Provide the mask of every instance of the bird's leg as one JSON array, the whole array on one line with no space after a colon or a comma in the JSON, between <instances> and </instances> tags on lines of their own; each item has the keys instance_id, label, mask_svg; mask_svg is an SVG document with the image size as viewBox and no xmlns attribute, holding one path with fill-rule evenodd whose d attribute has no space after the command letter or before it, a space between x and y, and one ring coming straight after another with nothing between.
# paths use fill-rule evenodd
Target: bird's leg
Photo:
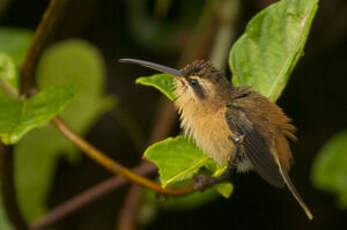
<instances>
[{"instance_id":1,"label":"bird's leg","mask_svg":"<svg viewBox=\"0 0 347 230\"><path fill-rule=\"evenodd\" d=\"M223 182L224 181L230 177L236 167L239 154L243 152L243 147L244 135L239 135L235 134L229 137L234 142L235 146L235 150L230 160L229 160L227 168L224 170L222 174L217 177L213 177L205 174L201 174L194 177L195 183L195 189L200 191L204 191L207 188L217 183Z\"/></svg>"}]
</instances>

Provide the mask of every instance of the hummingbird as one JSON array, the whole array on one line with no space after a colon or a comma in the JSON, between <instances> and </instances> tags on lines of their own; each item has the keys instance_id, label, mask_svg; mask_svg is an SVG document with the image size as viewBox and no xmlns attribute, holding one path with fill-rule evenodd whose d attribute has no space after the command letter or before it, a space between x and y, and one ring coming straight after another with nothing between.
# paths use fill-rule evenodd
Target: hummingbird
<instances>
[{"instance_id":1,"label":"hummingbird","mask_svg":"<svg viewBox=\"0 0 347 230\"><path fill-rule=\"evenodd\" d=\"M202 151L220 165L227 164L227 169L218 177L211 177L203 174L195 177L197 190L203 190L207 187L226 180L234 171L241 172L253 170L269 183L274 186L280 188L287 186L289 190L309 219L313 219L313 215L294 186L288 174L293 160L288 140L296 140L294 133L297 129L291 123L291 119L284 113L280 107L261 94L253 90L251 86L233 86L230 81L226 79L224 72L217 69L208 60L197 60L179 70L152 62L128 58L121 58L119 62L138 64L173 76L175 80L175 89L174 93L176 97L174 103L180 115L180 124L185 135L191 138Z\"/></svg>"}]
</instances>

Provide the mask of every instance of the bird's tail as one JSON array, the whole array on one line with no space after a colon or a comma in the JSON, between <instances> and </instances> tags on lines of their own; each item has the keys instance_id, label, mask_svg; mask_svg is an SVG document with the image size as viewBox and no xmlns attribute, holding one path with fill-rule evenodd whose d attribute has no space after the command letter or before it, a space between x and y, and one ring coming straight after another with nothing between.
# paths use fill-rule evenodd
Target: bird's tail
<instances>
[{"instance_id":1,"label":"bird's tail","mask_svg":"<svg viewBox=\"0 0 347 230\"><path fill-rule=\"evenodd\" d=\"M286 170L282 168L281 164L278 162L280 173L285 183L293 196L297 201L309 219L310 220L314 219L313 218L313 216L310 210L303 200L302 198L296 189L288 175L288 174Z\"/></svg>"}]
</instances>

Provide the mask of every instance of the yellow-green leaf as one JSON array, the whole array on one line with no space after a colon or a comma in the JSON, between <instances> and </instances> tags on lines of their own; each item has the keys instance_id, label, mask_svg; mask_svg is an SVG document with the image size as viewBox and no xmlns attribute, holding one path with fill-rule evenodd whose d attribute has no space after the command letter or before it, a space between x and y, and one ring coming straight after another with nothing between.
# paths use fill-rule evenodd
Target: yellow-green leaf
<instances>
[{"instance_id":1,"label":"yellow-green leaf","mask_svg":"<svg viewBox=\"0 0 347 230\"><path fill-rule=\"evenodd\" d=\"M157 89L161 92L172 101L177 97L174 94L175 86L174 82L175 82L174 78L171 75L167 74L153 74L155 75L144 77L140 77L136 79L136 84L141 84L147 86L151 86Z\"/></svg>"},{"instance_id":2,"label":"yellow-green leaf","mask_svg":"<svg viewBox=\"0 0 347 230\"><path fill-rule=\"evenodd\" d=\"M215 185L216 189L220 194L226 198L229 198L231 195L233 191L233 186L232 184L228 182L223 182L225 183L220 183Z\"/></svg>"}]
</instances>

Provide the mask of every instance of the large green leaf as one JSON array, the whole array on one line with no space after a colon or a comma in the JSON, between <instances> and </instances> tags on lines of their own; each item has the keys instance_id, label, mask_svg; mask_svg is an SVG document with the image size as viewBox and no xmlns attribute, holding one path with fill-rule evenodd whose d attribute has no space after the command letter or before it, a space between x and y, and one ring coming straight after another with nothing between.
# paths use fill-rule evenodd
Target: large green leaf
<instances>
[{"instance_id":1,"label":"large green leaf","mask_svg":"<svg viewBox=\"0 0 347 230\"><path fill-rule=\"evenodd\" d=\"M141 84L147 86L151 86L157 89L165 95L168 99L173 100L177 97L174 94L175 86L174 81L175 81L173 77L171 75L167 74L153 74L155 75L144 77L140 77L136 79L136 84Z\"/></svg>"},{"instance_id":2,"label":"large green leaf","mask_svg":"<svg viewBox=\"0 0 347 230\"><path fill-rule=\"evenodd\" d=\"M249 85L262 94L274 101L279 97L286 84L293 69L298 60L303 53L303 49L309 33L310 27L318 6L318 0L281 0L265 9L252 18L248 24L245 32L237 41L232 48L230 54L229 62L233 75L233 82L236 86L243 85Z\"/></svg>"},{"instance_id":3,"label":"large green leaf","mask_svg":"<svg viewBox=\"0 0 347 230\"><path fill-rule=\"evenodd\" d=\"M202 167L206 166L206 169L210 170L212 175L217 176L219 175L214 173L217 172L224 168L213 161L205 154L190 140L183 136L178 136L174 138L170 137L162 141L156 143L147 148L144 155L147 159L155 163L159 169L160 180L163 187L165 187L171 184L176 184L187 179L191 179ZM228 198L231 194L233 188L230 183L224 183L216 186L216 190L224 196ZM195 198L200 201L200 198L196 194Z\"/></svg>"},{"instance_id":4,"label":"large green leaf","mask_svg":"<svg viewBox=\"0 0 347 230\"><path fill-rule=\"evenodd\" d=\"M22 136L30 130L47 122L63 110L71 101L75 95L75 88L71 86L60 86L58 87L52 87L39 93L29 99L22 99L12 98L4 96L0 97L0 137L4 144L14 144L18 142Z\"/></svg>"},{"instance_id":5,"label":"large green leaf","mask_svg":"<svg viewBox=\"0 0 347 230\"><path fill-rule=\"evenodd\" d=\"M209 161L209 157L206 155L190 141L186 138L182 136L179 136L175 138L168 138L162 141L156 143L151 146L145 151L144 156L149 160L153 162L158 166L159 170L160 180L163 187L167 186L169 184L175 183L191 177L198 172L200 168L204 166Z\"/></svg>"},{"instance_id":6,"label":"large green leaf","mask_svg":"<svg viewBox=\"0 0 347 230\"><path fill-rule=\"evenodd\" d=\"M280 95L286 84L295 65L302 54L309 32L314 17L318 7L318 0L283 0L279 2L271 5L252 18L247 27L245 32L232 47L229 58L229 64L233 74L233 82L236 86L245 85L249 85L264 95L275 101ZM137 83L157 88L172 101L175 97L172 90L174 90L173 78L166 74L156 74L148 77L142 77L137 80Z\"/></svg>"},{"instance_id":7,"label":"large green leaf","mask_svg":"<svg viewBox=\"0 0 347 230\"><path fill-rule=\"evenodd\" d=\"M44 89L52 85L64 83L71 83L77 86L79 95L70 108L63 113L63 117L74 130L84 133L98 118L102 114L108 110L115 104L115 97L106 97L104 92L105 88L106 67L103 58L97 49L86 41L78 40L69 40L55 45L46 51L43 55L38 67L37 74L37 80L40 87Z\"/></svg>"},{"instance_id":8,"label":"large green leaf","mask_svg":"<svg viewBox=\"0 0 347 230\"><path fill-rule=\"evenodd\" d=\"M19 76L17 70L17 68L14 62L11 57L4 53L0 52L0 95L8 94L9 95L17 95L19 91Z\"/></svg>"},{"instance_id":9,"label":"large green leaf","mask_svg":"<svg viewBox=\"0 0 347 230\"><path fill-rule=\"evenodd\" d=\"M312 170L312 179L316 187L329 192L337 195L340 207L347 208L347 129L331 138L323 147L319 152L314 162Z\"/></svg>"},{"instance_id":10,"label":"large green leaf","mask_svg":"<svg viewBox=\"0 0 347 230\"><path fill-rule=\"evenodd\" d=\"M69 40L57 44L46 50L43 54L38 67L37 74L37 78L38 84L41 89L45 89L51 85L66 83L70 83L76 85L78 92L78 97L72 102L71 106L61 114L62 117L73 130L81 135L85 135L89 128L94 125L98 118L112 107L115 101L113 97L107 97L104 95L105 81L105 64L103 58L95 47L85 41L77 40ZM21 209L27 221L31 222L43 215L46 211L46 197L52 182L57 159L63 155L71 159L78 159L79 154L74 145L70 142L51 125L39 129L34 131L25 136L21 142L15 147L15 165L16 169L15 173L17 194Z\"/></svg>"},{"instance_id":11,"label":"large green leaf","mask_svg":"<svg viewBox=\"0 0 347 230\"><path fill-rule=\"evenodd\" d=\"M18 66L22 63L22 62L32 39L32 32L23 29L11 28L7 28L4 27L0 28L0 52L3 52L7 54L11 57L12 57L17 67Z\"/></svg>"}]
</instances>

